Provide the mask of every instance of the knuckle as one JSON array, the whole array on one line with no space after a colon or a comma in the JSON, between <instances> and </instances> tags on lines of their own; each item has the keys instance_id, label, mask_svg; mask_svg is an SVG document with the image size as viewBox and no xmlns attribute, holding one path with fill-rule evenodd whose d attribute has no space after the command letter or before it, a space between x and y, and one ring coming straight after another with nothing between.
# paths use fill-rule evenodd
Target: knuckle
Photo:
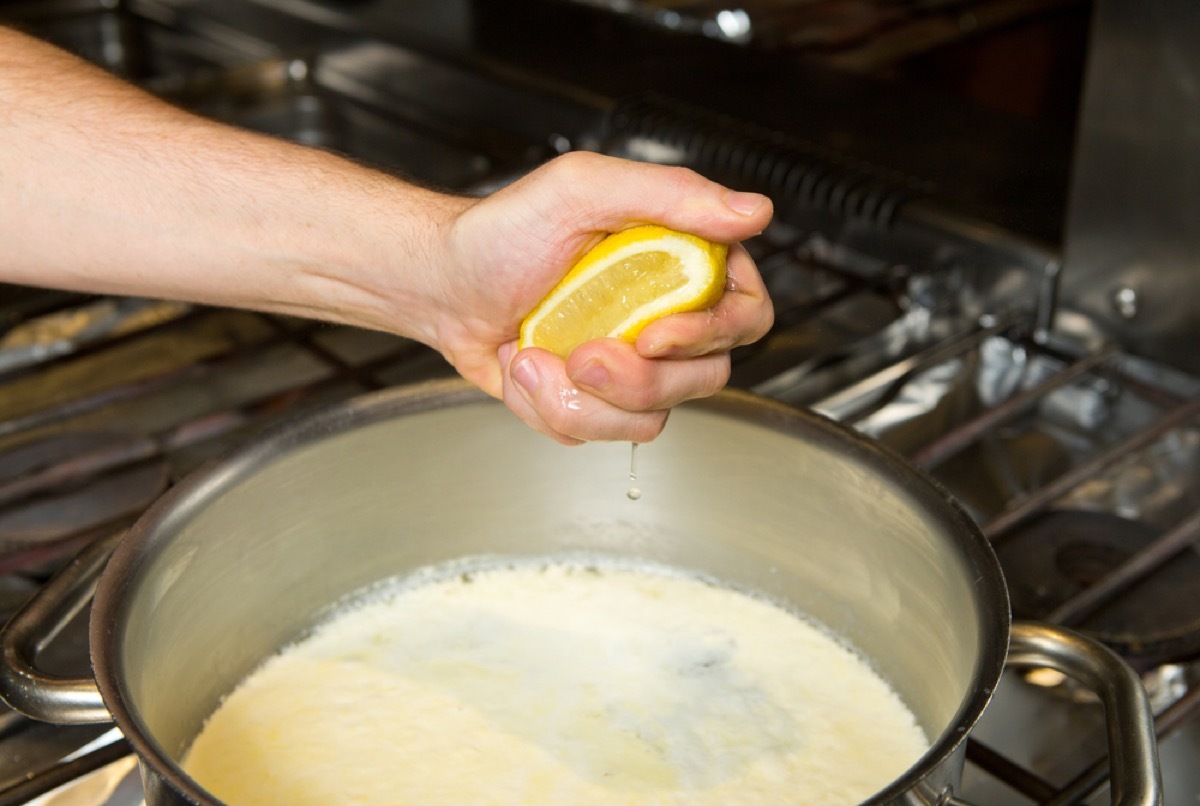
<instances>
[{"instance_id":1,"label":"knuckle","mask_svg":"<svg viewBox=\"0 0 1200 806\"><path fill-rule=\"evenodd\" d=\"M681 399L696 399L710 396L717 393L726 386L731 375L731 363L729 351L724 351L709 355L704 360L704 371L695 384Z\"/></svg>"},{"instance_id":2,"label":"knuckle","mask_svg":"<svg viewBox=\"0 0 1200 806\"><path fill-rule=\"evenodd\" d=\"M622 408L633 411L648 412L664 409L674 402L671 388L679 381L675 375L682 366L678 364L665 363L652 359L639 361L634 366L639 371L622 386L623 393L621 402Z\"/></svg>"},{"instance_id":3,"label":"knuckle","mask_svg":"<svg viewBox=\"0 0 1200 806\"><path fill-rule=\"evenodd\" d=\"M685 193L693 190L700 184L709 182L702 175L690 168L682 166L666 166L663 170L663 181L671 186L672 190L678 193Z\"/></svg>"},{"instance_id":4,"label":"knuckle","mask_svg":"<svg viewBox=\"0 0 1200 806\"><path fill-rule=\"evenodd\" d=\"M757 327L752 333L751 341L757 341L767 335L773 326L775 321L775 315L773 305L764 303Z\"/></svg>"},{"instance_id":5,"label":"knuckle","mask_svg":"<svg viewBox=\"0 0 1200 806\"><path fill-rule=\"evenodd\" d=\"M584 151L570 151L555 157L546 164L546 170L554 174L556 179L567 181L577 180L589 174L595 170L599 155Z\"/></svg>"},{"instance_id":6,"label":"knuckle","mask_svg":"<svg viewBox=\"0 0 1200 806\"><path fill-rule=\"evenodd\" d=\"M658 385L642 384L630 386L623 396L622 408L633 411L646 411L661 407L662 394Z\"/></svg>"},{"instance_id":7,"label":"knuckle","mask_svg":"<svg viewBox=\"0 0 1200 806\"><path fill-rule=\"evenodd\" d=\"M713 394L725 387L731 376L731 357L729 352L723 352L714 357L717 359L713 364L709 379L709 384L707 388L707 394Z\"/></svg>"}]
</instances>

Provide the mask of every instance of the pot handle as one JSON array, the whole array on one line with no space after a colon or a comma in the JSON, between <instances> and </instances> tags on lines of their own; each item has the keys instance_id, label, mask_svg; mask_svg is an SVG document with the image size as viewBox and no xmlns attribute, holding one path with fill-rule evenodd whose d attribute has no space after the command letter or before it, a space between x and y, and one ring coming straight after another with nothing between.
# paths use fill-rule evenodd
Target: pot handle
<instances>
[{"instance_id":1,"label":"pot handle","mask_svg":"<svg viewBox=\"0 0 1200 806\"><path fill-rule=\"evenodd\" d=\"M1013 624L1007 663L1012 666L1049 668L1060 672L1084 685L1100 697L1105 712L1109 755L1111 803L1115 806L1150 806L1164 802L1153 714L1141 682L1132 669L1117 655L1105 646L1074 631L1041 623L1017 622ZM964 801L952 797L944 802L949 806L970 806Z\"/></svg>"},{"instance_id":2,"label":"pot handle","mask_svg":"<svg viewBox=\"0 0 1200 806\"><path fill-rule=\"evenodd\" d=\"M112 552L124 536L124 531L120 530L89 545L65 566L13 616L0 634L0 697L16 711L40 721L64 724L101 723L112 721L93 677L67 678L45 673L36 666L36 655L52 641L93 596L98 579Z\"/></svg>"}]
</instances>

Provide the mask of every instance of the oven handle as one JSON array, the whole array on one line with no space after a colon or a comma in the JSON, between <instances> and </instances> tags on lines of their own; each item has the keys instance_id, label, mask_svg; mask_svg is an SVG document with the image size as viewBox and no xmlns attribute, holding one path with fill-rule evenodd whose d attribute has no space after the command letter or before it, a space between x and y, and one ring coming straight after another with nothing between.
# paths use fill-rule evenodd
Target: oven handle
<instances>
[{"instance_id":1,"label":"oven handle","mask_svg":"<svg viewBox=\"0 0 1200 806\"><path fill-rule=\"evenodd\" d=\"M37 656L87 604L94 594L99 577L116 546L124 536L124 529L92 543L66 565L11 618L0 634L0 698L17 711L39 721L63 724L102 723L112 721L94 677L67 678L43 672L37 665Z\"/></svg>"},{"instance_id":2,"label":"oven handle","mask_svg":"<svg viewBox=\"0 0 1200 806\"><path fill-rule=\"evenodd\" d=\"M1105 712L1109 758L1111 803L1115 806L1150 806L1163 803L1163 788L1159 763L1153 713L1140 680L1131 667L1107 647L1072 630L1040 623L1018 621L1013 625L1007 663L1014 667L1033 667L1054 669L1084 685L1100 698ZM952 797L943 802L948 806L969 806L968 802Z\"/></svg>"}]
</instances>

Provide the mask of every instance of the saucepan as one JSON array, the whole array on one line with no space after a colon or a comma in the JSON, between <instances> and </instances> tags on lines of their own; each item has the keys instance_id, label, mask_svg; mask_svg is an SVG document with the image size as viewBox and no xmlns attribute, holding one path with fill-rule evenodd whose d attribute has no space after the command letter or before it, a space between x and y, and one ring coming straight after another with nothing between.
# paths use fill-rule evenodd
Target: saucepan
<instances>
[{"instance_id":1,"label":"saucepan","mask_svg":"<svg viewBox=\"0 0 1200 806\"><path fill-rule=\"evenodd\" d=\"M869 803L957 804L967 736L991 699L1006 663L1056 668L1098 692L1107 714L1114 803L1156 804L1162 797L1151 714L1137 676L1112 653L1080 635L1043 625L1011 623L1005 583L991 547L970 519L940 487L879 444L815 414L733 390L677 407L660 439L641 448L637 501L627 497L629 445L593 444L566 449L524 427L499 404L461 382L441 381L363 396L283 427L180 482L113 546L96 545L57 576L4 628L0 693L14 708L38 719L56 722L114 721L138 753L148 804L216 803L180 766L180 759L222 698L268 657L306 632L333 604L388 577L471 556L543 557L582 552L648 561L715 578L793 607L858 649L906 703L932 743L927 753ZM95 677L63 680L36 668L36 649L93 594L89 635Z\"/></svg>"}]
</instances>

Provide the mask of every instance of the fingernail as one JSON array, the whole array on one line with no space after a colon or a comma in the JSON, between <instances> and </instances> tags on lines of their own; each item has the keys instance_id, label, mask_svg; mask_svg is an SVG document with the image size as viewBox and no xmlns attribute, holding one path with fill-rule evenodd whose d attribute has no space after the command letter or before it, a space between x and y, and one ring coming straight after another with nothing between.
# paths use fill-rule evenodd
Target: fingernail
<instances>
[{"instance_id":1,"label":"fingernail","mask_svg":"<svg viewBox=\"0 0 1200 806\"><path fill-rule=\"evenodd\" d=\"M762 194L736 191L731 191L726 194L725 202L730 209L744 216L751 216L762 206L766 199Z\"/></svg>"},{"instance_id":2,"label":"fingernail","mask_svg":"<svg viewBox=\"0 0 1200 806\"><path fill-rule=\"evenodd\" d=\"M540 384L540 376L534 361L530 358L521 358L511 367L511 374L515 382L529 395L535 394Z\"/></svg>"},{"instance_id":3,"label":"fingernail","mask_svg":"<svg viewBox=\"0 0 1200 806\"><path fill-rule=\"evenodd\" d=\"M570 377L578 385L585 386L597 390L605 390L611 382L611 377L607 369L597 361L589 360Z\"/></svg>"}]
</instances>

